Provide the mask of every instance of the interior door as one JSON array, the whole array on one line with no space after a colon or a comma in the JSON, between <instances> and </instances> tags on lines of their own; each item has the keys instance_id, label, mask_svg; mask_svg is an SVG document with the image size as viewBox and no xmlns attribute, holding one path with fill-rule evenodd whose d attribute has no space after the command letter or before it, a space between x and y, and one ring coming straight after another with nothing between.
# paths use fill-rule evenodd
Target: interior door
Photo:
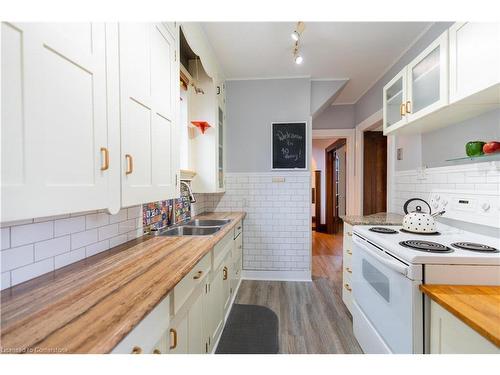
<instances>
[{"instance_id":1,"label":"interior door","mask_svg":"<svg viewBox=\"0 0 500 375\"><path fill-rule=\"evenodd\" d=\"M122 141L122 205L126 206L170 198L177 196L177 158L176 133L177 113L175 103L179 97L178 72L176 58L176 44L170 33L166 31L162 25L145 23L121 23L119 27L120 47L120 66Z\"/></svg>"},{"instance_id":2,"label":"interior door","mask_svg":"<svg viewBox=\"0 0 500 375\"><path fill-rule=\"evenodd\" d=\"M107 207L107 184L109 171L106 165L108 146L106 102L106 45L104 24L82 23L2 23L2 221L61 214Z\"/></svg>"},{"instance_id":3,"label":"interior door","mask_svg":"<svg viewBox=\"0 0 500 375\"><path fill-rule=\"evenodd\" d=\"M381 132L373 131L364 132L363 153L363 214L366 215L382 212L386 212L387 208L387 137Z\"/></svg>"}]
</instances>

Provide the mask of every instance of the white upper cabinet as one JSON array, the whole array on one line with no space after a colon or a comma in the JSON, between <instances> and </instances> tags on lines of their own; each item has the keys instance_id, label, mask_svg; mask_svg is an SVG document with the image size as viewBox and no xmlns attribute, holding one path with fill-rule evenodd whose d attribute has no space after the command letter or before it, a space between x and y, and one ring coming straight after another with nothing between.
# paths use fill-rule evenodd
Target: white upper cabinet
<instances>
[{"instance_id":1,"label":"white upper cabinet","mask_svg":"<svg viewBox=\"0 0 500 375\"><path fill-rule=\"evenodd\" d=\"M456 23L449 29L450 61L450 103L456 102L480 91L491 88L500 83L500 23L477 23L467 22L465 23ZM498 102L498 98L500 93L500 89L496 86L496 95L490 95L490 103Z\"/></svg>"},{"instance_id":2,"label":"white upper cabinet","mask_svg":"<svg viewBox=\"0 0 500 375\"><path fill-rule=\"evenodd\" d=\"M500 108L500 23L456 23L432 43L383 88L383 123L384 135L395 131L409 133L423 133L472 118L496 108Z\"/></svg>"},{"instance_id":3,"label":"white upper cabinet","mask_svg":"<svg viewBox=\"0 0 500 375\"><path fill-rule=\"evenodd\" d=\"M446 31L430 45L416 58L407 66L407 99L405 107L405 113L409 122L426 115L448 104L448 32Z\"/></svg>"},{"instance_id":4,"label":"white upper cabinet","mask_svg":"<svg viewBox=\"0 0 500 375\"><path fill-rule=\"evenodd\" d=\"M2 221L7 221L104 208L108 208L108 178L110 171L110 158L117 155L120 150L108 148L108 125L106 95L106 44L104 24L79 23L32 23L20 24L2 23L2 142L1 146L2 166L1 182L2 196Z\"/></svg>"},{"instance_id":5,"label":"white upper cabinet","mask_svg":"<svg viewBox=\"0 0 500 375\"><path fill-rule=\"evenodd\" d=\"M407 120L405 115L406 101L406 76L407 71L405 67L401 72L396 75L383 89L383 125L384 129L391 130L406 124Z\"/></svg>"},{"instance_id":6,"label":"white upper cabinet","mask_svg":"<svg viewBox=\"0 0 500 375\"><path fill-rule=\"evenodd\" d=\"M142 23L121 23L119 27L120 53L120 85L122 164L122 205L126 206L176 197L177 193L178 156L177 139L177 123L179 95L178 75L179 68L176 56L177 42L163 25Z\"/></svg>"}]
</instances>

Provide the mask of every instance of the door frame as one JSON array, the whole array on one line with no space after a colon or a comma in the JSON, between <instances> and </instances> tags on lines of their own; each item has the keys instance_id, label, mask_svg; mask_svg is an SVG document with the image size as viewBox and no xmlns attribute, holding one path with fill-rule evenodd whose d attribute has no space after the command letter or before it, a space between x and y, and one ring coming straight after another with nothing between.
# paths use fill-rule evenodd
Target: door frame
<instances>
[{"instance_id":1,"label":"door frame","mask_svg":"<svg viewBox=\"0 0 500 375\"><path fill-rule=\"evenodd\" d=\"M334 198L337 194L335 181L336 177L333 171L335 160L335 155L337 150L346 145L347 141L346 138L340 138L330 145L325 150L325 172L326 194L326 200L325 204L326 208L326 215L325 219L326 225L326 232L330 234L334 234L338 232L338 217L336 217L333 209L333 205L335 200Z\"/></svg>"},{"instance_id":2,"label":"door frame","mask_svg":"<svg viewBox=\"0 0 500 375\"><path fill-rule=\"evenodd\" d=\"M312 129L312 139L346 138L346 142L346 197L346 215L356 215L356 202L357 198L355 192L356 186L355 163L355 149L357 149L357 145L355 143L355 129ZM312 153L312 146L309 151Z\"/></svg>"}]
</instances>

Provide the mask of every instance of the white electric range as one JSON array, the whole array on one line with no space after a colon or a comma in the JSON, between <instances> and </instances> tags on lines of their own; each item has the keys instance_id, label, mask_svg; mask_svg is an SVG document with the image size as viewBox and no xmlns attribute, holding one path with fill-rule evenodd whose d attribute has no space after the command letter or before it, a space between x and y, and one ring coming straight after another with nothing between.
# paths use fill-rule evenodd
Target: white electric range
<instances>
[{"instance_id":1,"label":"white electric range","mask_svg":"<svg viewBox=\"0 0 500 375\"><path fill-rule=\"evenodd\" d=\"M480 194L476 192L455 192L433 191L430 198L431 207L437 211L446 210L443 221L438 223L438 234L419 234L403 233L400 226L354 226L353 231L353 291L354 295L353 324L354 333L365 353L424 353L428 351L429 301L419 290L420 284L500 285L500 197L496 195Z\"/></svg>"}]
</instances>

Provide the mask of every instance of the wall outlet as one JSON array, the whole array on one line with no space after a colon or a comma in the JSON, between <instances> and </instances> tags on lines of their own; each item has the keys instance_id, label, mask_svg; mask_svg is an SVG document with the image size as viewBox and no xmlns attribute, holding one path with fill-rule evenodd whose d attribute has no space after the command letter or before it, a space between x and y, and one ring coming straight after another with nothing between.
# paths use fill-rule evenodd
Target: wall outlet
<instances>
[{"instance_id":1,"label":"wall outlet","mask_svg":"<svg viewBox=\"0 0 500 375\"><path fill-rule=\"evenodd\" d=\"M273 177L272 180L273 183L281 183L285 182L285 177Z\"/></svg>"},{"instance_id":2,"label":"wall outlet","mask_svg":"<svg viewBox=\"0 0 500 375\"><path fill-rule=\"evenodd\" d=\"M398 148L397 151L397 160L403 160L403 148Z\"/></svg>"}]
</instances>

